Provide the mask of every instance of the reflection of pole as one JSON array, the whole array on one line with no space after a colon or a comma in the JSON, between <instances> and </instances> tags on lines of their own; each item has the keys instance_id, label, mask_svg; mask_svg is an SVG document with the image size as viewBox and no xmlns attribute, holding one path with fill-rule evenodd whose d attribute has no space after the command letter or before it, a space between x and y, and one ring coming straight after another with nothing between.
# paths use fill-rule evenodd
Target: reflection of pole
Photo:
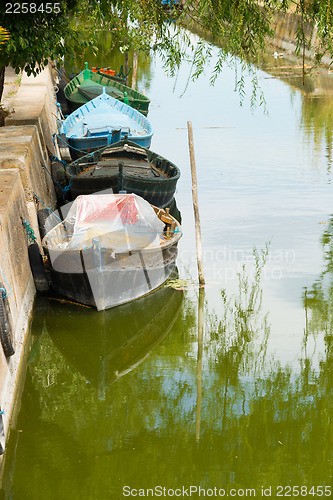
<instances>
[{"instance_id":1,"label":"reflection of pole","mask_svg":"<svg viewBox=\"0 0 333 500\"><path fill-rule=\"evenodd\" d=\"M204 306L205 292L204 288L200 288L199 291L198 314L198 343L197 366L197 394L196 417L196 441L198 442L200 438L201 407L202 401L202 367L203 345L203 340L204 318Z\"/></svg>"},{"instance_id":2,"label":"reflection of pole","mask_svg":"<svg viewBox=\"0 0 333 500\"><path fill-rule=\"evenodd\" d=\"M307 343L308 337L308 310L307 293L307 289L305 286L304 299L305 317L305 337L304 342L305 352L306 350Z\"/></svg>"},{"instance_id":3,"label":"reflection of pole","mask_svg":"<svg viewBox=\"0 0 333 500\"><path fill-rule=\"evenodd\" d=\"M192 183L192 194L194 214L195 220L196 238L197 260L199 280L199 285L204 285L205 283L203 266L202 261L202 251L201 232L199 212L198 202L197 181L195 160L193 140L193 135L192 124L189 120L187 123L188 127L188 136L190 156L191 167Z\"/></svg>"},{"instance_id":4,"label":"reflection of pole","mask_svg":"<svg viewBox=\"0 0 333 500\"><path fill-rule=\"evenodd\" d=\"M303 87L305 84L305 42L304 23L304 1L302 1L300 2L301 10L301 28L303 40L302 43L302 79Z\"/></svg>"},{"instance_id":5,"label":"reflection of pole","mask_svg":"<svg viewBox=\"0 0 333 500\"><path fill-rule=\"evenodd\" d=\"M308 320L307 303L307 288L305 287L305 311L306 327L306 332L308 332Z\"/></svg>"},{"instance_id":6,"label":"reflection of pole","mask_svg":"<svg viewBox=\"0 0 333 500\"><path fill-rule=\"evenodd\" d=\"M135 89L136 87L137 74L138 58L138 52L135 51L133 55L133 64L132 81L132 89Z\"/></svg>"},{"instance_id":7,"label":"reflection of pole","mask_svg":"<svg viewBox=\"0 0 333 500\"><path fill-rule=\"evenodd\" d=\"M98 372L98 398L100 401L104 401L106 397L106 391L108 380L108 362L107 357L103 357L100 361L100 366ZM95 326L101 329L100 341L101 345L101 352L106 353L106 338L105 315L105 310L103 310L98 313L98 324Z\"/></svg>"}]
</instances>

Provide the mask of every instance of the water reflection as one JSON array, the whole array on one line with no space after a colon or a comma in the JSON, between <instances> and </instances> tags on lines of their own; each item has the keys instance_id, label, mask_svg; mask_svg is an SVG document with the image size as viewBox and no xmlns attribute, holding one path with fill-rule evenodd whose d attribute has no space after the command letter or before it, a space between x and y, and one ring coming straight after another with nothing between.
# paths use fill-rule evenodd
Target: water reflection
<instances>
[{"instance_id":1,"label":"water reflection","mask_svg":"<svg viewBox=\"0 0 333 500\"><path fill-rule=\"evenodd\" d=\"M329 171L332 164L332 160L333 114L333 103L332 98L328 96L312 97L304 96L302 102L302 110L301 127L303 131L305 139L316 150L320 150L321 146L325 146L328 168Z\"/></svg>"},{"instance_id":2,"label":"water reflection","mask_svg":"<svg viewBox=\"0 0 333 500\"><path fill-rule=\"evenodd\" d=\"M98 388L99 397L104 399L106 390L121 377L133 369L145 359L156 345L161 342L170 330L179 313L182 302L182 292L175 290L167 285L143 298L122 306L101 312L75 305L64 304L60 301L40 298L37 305L43 311L38 313L39 319L43 324L40 334L34 330L37 338L32 348L31 359L37 356L46 335L66 361L80 373L86 382ZM57 376L48 368L47 375L47 386L53 383Z\"/></svg>"},{"instance_id":3,"label":"water reflection","mask_svg":"<svg viewBox=\"0 0 333 500\"><path fill-rule=\"evenodd\" d=\"M189 324L194 321L191 311L184 308L181 318L177 319L182 308L183 292L169 287L164 287L149 295L130 304L100 313L91 309L43 298L38 298L32 330L34 340L31 351L21 412L17 429L12 431L5 466L7 473L0 498L111 498L108 493L113 484L101 486L101 496L95 496L99 484L89 484L87 477L99 481L98 462L106 454L111 454L109 465L111 473L114 448L127 450L126 440L150 427L148 412L149 402L139 401L141 390L149 390L151 373L143 384L146 388L125 381L126 389L124 394L119 397L119 387L114 383L136 371L177 322L180 329L184 320ZM109 473L105 477L109 483ZM126 421L126 433L123 426Z\"/></svg>"},{"instance_id":4,"label":"water reflection","mask_svg":"<svg viewBox=\"0 0 333 500\"><path fill-rule=\"evenodd\" d=\"M268 314L262 314L262 297L263 293L261 284L262 274L267 258L269 250L269 244L264 251L253 250L254 269L251 273L253 279L249 279L249 272L245 264L238 276L238 293L229 297L225 290L221 290L222 306L222 312L209 315L209 322L210 342L208 343L209 355L224 376L227 383L236 384L242 374L259 373L265 368L265 361L270 328L268 321Z\"/></svg>"},{"instance_id":5,"label":"water reflection","mask_svg":"<svg viewBox=\"0 0 333 500\"><path fill-rule=\"evenodd\" d=\"M333 380L331 347L332 335L325 334L326 353L321 358L319 367L315 360L304 353L295 368L281 366L273 357L267 357L267 343L270 331L267 314L262 311L262 290L260 280L267 253L261 256L256 253L256 279L250 284L245 271L239 276L239 293L228 299L223 291L224 311L212 318L208 317L206 344L208 365L210 369L204 383L205 393L203 400L202 418L203 422L200 443L200 451L210 462L209 476L203 482L208 485L222 482L225 488L255 488L259 494L258 486L273 487L271 496L275 499L278 485L296 484L307 485L308 492L312 485L326 484L328 493L332 480L333 460L331 427ZM325 232L323 240L327 246L328 233L332 244L333 225ZM327 252L330 268L332 263L332 245Z\"/></svg>"},{"instance_id":6,"label":"water reflection","mask_svg":"<svg viewBox=\"0 0 333 500\"><path fill-rule=\"evenodd\" d=\"M198 308L198 343L197 366L197 390L196 413L196 440L199 441L200 439L201 407L202 403L202 372L203 356L204 334L204 315L205 295L205 291L204 287L199 289Z\"/></svg>"},{"instance_id":7,"label":"water reflection","mask_svg":"<svg viewBox=\"0 0 333 500\"><path fill-rule=\"evenodd\" d=\"M333 325L333 215L331 215L326 228L323 232L321 239L321 244L324 257L324 268L318 279L314 283L311 288L305 291L303 300L307 319L306 323L307 327L306 333L308 338L311 335L317 335L323 332L325 340L327 353L331 353L331 348Z\"/></svg>"},{"instance_id":8,"label":"water reflection","mask_svg":"<svg viewBox=\"0 0 333 500\"><path fill-rule=\"evenodd\" d=\"M204 294L192 295L169 289L160 290L159 300L152 299L133 314L113 314L111 310L101 314L55 303L37 314L32 333L36 336L32 351L17 429L12 434L6 459L2 498L65 499L120 499L125 485L135 488L153 488L158 485L170 488L188 487L192 484L207 488L255 488L258 497L262 486L276 490L278 485L296 484L311 485L331 485L333 456L331 421L333 399L332 358L328 351L317 370L307 356L299 359L299 371L283 367L265 352L270 329L267 315L262 308L262 272L267 254L255 251L255 277L251 282L246 269L239 275L239 291L231 297L222 292L222 305L219 311L204 314ZM150 351L160 341L159 348Z\"/></svg>"},{"instance_id":9,"label":"water reflection","mask_svg":"<svg viewBox=\"0 0 333 500\"><path fill-rule=\"evenodd\" d=\"M323 147L325 148L328 168L329 171L332 164L332 130L333 108L331 95L333 91L333 80L330 70L322 68L315 68L312 63L306 65L305 72L304 85L302 76L303 68L301 62L294 57L284 57L281 59L273 59L272 55L273 47L269 52L263 56L260 68L270 75L263 78L277 78L283 81L291 88L291 92L302 91L300 127L304 135L303 142L309 144L311 148L315 148L315 153L318 155Z\"/></svg>"},{"instance_id":10,"label":"water reflection","mask_svg":"<svg viewBox=\"0 0 333 500\"><path fill-rule=\"evenodd\" d=\"M162 74L162 64L154 65L155 82L151 90L156 107L152 110L156 126L155 149L183 165L178 197L183 218L184 236L181 249L190 256L194 246L189 171L187 164L186 138L180 128L189 117L208 125L232 124L233 128L218 130L201 128L197 136L198 165L204 249L213 254L230 248L232 266L234 252L250 249L272 238L272 252L282 256L292 251L293 258L281 257L276 265L281 267L281 279L275 279L273 273L263 273L263 254L257 253L260 273L250 282L245 268L238 278L239 289L234 291L235 278L227 282L224 275L207 287L203 342L198 341L198 297L188 292L182 301L180 312L170 331L139 365L128 355L129 365L136 367L111 383L118 374L128 371L125 363L120 366L111 363L109 342L101 349L90 341L103 330L104 319L93 315L94 321L88 322L90 311L54 304L35 318L32 332L36 340L28 368L19 418L6 449L2 498L20 499L120 500L124 484L138 489L160 485L172 488L196 484L204 487L255 488L260 497L261 486L304 485L308 488L332 484L332 404L333 399L332 352L332 220L323 232L320 224L332 210L331 189L325 176L304 175L313 169L312 158L299 152L303 145L297 134L302 108L300 95L290 104L290 91L279 81L267 79L265 91L275 106L269 120L260 113L249 115L227 91L234 78L227 71L214 90L201 80L181 99L176 99ZM324 106L316 117L319 99L305 103L309 129L318 127L318 141L329 135L329 116L325 117ZM132 346L125 325L113 347L122 351L124 345ZM321 232L325 259L324 273L320 275L322 252L316 243ZM314 283L314 275L317 280L302 301L302 287ZM224 254L218 265L230 265ZM87 345L78 346L80 339L87 337ZM215 311L211 310L213 301L220 301ZM150 335L142 323L143 338ZM321 160L319 166L325 173L326 163ZM228 286L221 295L216 287ZM83 364L78 357L78 349L82 349ZM77 331L67 326L76 323ZM167 325L171 319L163 314ZM267 266L275 266L274 258Z\"/></svg>"}]
</instances>

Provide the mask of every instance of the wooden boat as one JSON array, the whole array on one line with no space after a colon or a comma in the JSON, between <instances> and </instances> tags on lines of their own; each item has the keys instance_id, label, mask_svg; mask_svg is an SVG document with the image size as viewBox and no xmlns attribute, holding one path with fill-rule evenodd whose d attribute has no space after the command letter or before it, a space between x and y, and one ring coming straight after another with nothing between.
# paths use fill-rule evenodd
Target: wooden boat
<instances>
[{"instance_id":1,"label":"wooden boat","mask_svg":"<svg viewBox=\"0 0 333 500\"><path fill-rule=\"evenodd\" d=\"M135 193L157 207L164 207L170 203L174 195L180 174L179 168L171 162L150 150L125 139L105 148L96 151L92 154L81 157L66 167L60 163L60 167L66 180L64 184L68 186L72 200L83 194L92 194L107 189L112 189L115 194L124 189L127 193Z\"/></svg>"},{"instance_id":2,"label":"wooden boat","mask_svg":"<svg viewBox=\"0 0 333 500\"><path fill-rule=\"evenodd\" d=\"M148 112L150 101L146 96L124 85L98 73L96 73L88 69L88 63L85 63L86 68L69 82L66 86L64 90L65 95L69 102L72 109L76 109L101 94L104 87L107 94L125 103L139 111L146 116Z\"/></svg>"},{"instance_id":3,"label":"wooden boat","mask_svg":"<svg viewBox=\"0 0 333 500\"><path fill-rule=\"evenodd\" d=\"M177 245L181 235L180 224L165 210L154 207L140 197L134 194L110 194L106 195L80 195L73 203L64 221L60 222L45 235L42 241L44 252L48 256L52 285L55 290L72 300L96 307L101 310L129 302L145 295L156 289L166 281L174 268L177 254Z\"/></svg>"},{"instance_id":4,"label":"wooden boat","mask_svg":"<svg viewBox=\"0 0 333 500\"><path fill-rule=\"evenodd\" d=\"M103 92L103 93L91 101L88 102L69 115L63 122L60 129L60 142L69 146L72 158L75 159L102 147L107 146L120 140L126 138L144 147L150 147L153 131L152 127L148 119L136 110Z\"/></svg>"},{"instance_id":5,"label":"wooden boat","mask_svg":"<svg viewBox=\"0 0 333 500\"><path fill-rule=\"evenodd\" d=\"M91 68L92 72L93 72L106 77L110 79L121 83L126 84L126 79L132 69L131 67L125 74L124 71L123 66L121 66L119 71L116 75L115 70L110 69L110 67L93 67Z\"/></svg>"}]
</instances>

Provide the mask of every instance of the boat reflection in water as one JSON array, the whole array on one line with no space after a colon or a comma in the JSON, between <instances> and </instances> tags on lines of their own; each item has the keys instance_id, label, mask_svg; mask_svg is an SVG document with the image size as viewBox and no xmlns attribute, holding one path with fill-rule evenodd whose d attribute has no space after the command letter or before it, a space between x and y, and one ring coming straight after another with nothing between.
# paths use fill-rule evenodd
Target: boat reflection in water
<instances>
[{"instance_id":1,"label":"boat reflection in water","mask_svg":"<svg viewBox=\"0 0 333 500\"><path fill-rule=\"evenodd\" d=\"M79 371L88 382L99 389L99 398L103 399L105 388L133 369L145 359L156 345L160 343L170 330L176 320L180 310L183 298L183 292L174 289L167 285L152 293L133 302L99 313L94 309L64 302L60 299L44 299L45 303L39 302L46 309L40 318L50 338L66 360Z\"/></svg>"}]
</instances>

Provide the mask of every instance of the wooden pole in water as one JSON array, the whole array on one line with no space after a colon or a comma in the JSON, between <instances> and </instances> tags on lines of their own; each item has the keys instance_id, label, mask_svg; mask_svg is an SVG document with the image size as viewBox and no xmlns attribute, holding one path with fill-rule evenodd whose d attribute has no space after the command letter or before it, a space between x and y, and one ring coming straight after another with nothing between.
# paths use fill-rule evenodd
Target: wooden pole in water
<instances>
[{"instance_id":1,"label":"wooden pole in water","mask_svg":"<svg viewBox=\"0 0 333 500\"><path fill-rule=\"evenodd\" d=\"M196 441L199 442L200 438L201 409L202 403L202 369L203 347L204 318L204 311L205 289L200 287L199 291L198 314L198 341L197 364L197 392L196 415L196 428L195 432L196 436Z\"/></svg>"},{"instance_id":2,"label":"wooden pole in water","mask_svg":"<svg viewBox=\"0 0 333 500\"><path fill-rule=\"evenodd\" d=\"M132 84L131 88L135 90L136 86L137 75L138 57L138 52L134 52L133 57L133 63L132 80Z\"/></svg>"},{"instance_id":3,"label":"wooden pole in water","mask_svg":"<svg viewBox=\"0 0 333 500\"><path fill-rule=\"evenodd\" d=\"M187 123L188 129L188 137L190 157L191 168L192 184L192 195L194 214L195 220L196 240L197 262L198 268L199 284L203 286L205 283L203 266L202 259L202 249L201 230L199 213L198 200L197 183L196 168L194 151L193 134L192 124L189 120Z\"/></svg>"}]
</instances>

